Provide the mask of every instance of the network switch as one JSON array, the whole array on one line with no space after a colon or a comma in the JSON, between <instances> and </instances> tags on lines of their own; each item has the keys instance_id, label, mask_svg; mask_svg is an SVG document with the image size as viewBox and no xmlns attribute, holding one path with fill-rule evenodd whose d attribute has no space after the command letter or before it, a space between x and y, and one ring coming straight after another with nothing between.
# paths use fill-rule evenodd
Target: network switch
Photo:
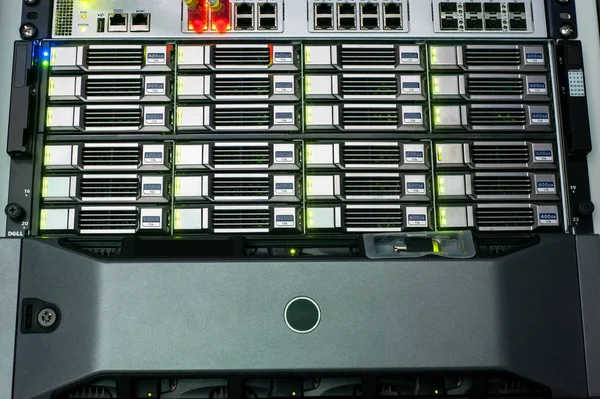
<instances>
[{"instance_id":1,"label":"network switch","mask_svg":"<svg viewBox=\"0 0 600 399\"><path fill-rule=\"evenodd\" d=\"M459 1L435 0L433 4L434 14L434 28L436 32L454 32L466 34L473 33L486 33L494 35L500 35L511 32L533 32L532 4L531 0L513 1Z\"/></svg>"},{"instance_id":2,"label":"network switch","mask_svg":"<svg viewBox=\"0 0 600 399\"><path fill-rule=\"evenodd\" d=\"M309 2L309 32L343 32L347 34L361 33L366 34L385 31L407 32L408 19L406 13L408 2L404 0L371 0L367 1L347 0L335 2L334 1L313 0Z\"/></svg>"}]
</instances>

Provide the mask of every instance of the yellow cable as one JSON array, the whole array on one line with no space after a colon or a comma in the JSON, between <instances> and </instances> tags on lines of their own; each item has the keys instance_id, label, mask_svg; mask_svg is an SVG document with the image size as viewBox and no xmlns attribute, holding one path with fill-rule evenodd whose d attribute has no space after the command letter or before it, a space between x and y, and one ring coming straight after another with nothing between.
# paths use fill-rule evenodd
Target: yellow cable
<instances>
[{"instance_id":1,"label":"yellow cable","mask_svg":"<svg viewBox=\"0 0 600 399\"><path fill-rule=\"evenodd\" d=\"M222 4L221 0L208 0L208 4L211 11L217 13L221 11L223 7Z\"/></svg>"},{"instance_id":2,"label":"yellow cable","mask_svg":"<svg viewBox=\"0 0 600 399\"><path fill-rule=\"evenodd\" d=\"M195 11L199 2L199 0L184 0L184 2L191 11Z\"/></svg>"}]
</instances>

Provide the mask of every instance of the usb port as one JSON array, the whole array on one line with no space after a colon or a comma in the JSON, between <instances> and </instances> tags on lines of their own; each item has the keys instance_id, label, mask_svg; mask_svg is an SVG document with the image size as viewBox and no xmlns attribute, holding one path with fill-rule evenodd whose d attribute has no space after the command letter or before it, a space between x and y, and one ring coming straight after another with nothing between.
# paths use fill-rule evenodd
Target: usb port
<instances>
[{"instance_id":1,"label":"usb port","mask_svg":"<svg viewBox=\"0 0 600 399\"><path fill-rule=\"evenodd\" d=\"M235 30L254 30L254 4L248 3L237 3L235 6Z\"/></svg>"},{"instance_id":2,"label":"usb port","mask_svg":"<svg viewBox=\"0 0 600 399\"><path fill-rule=\"evenodd\" d=\"M127 30L128 15L126 14L116 13L118 14L109 14L108 28L108 32L126 32Z\"/></svg>"},{"instance_id":3,"label":"usb port","mask_svg":"<svg viewBox=\"0 0 600 399\"><path fill-rule=\"evenodd\" d=\"M130 32L146 32L150 31L150 14L144 13L135 13L131 15L131 25Z\"/></svg>"},{"instance_id":4,"label":"usb port","mask_svg":"<svg viewBox=\"0 0 600 399\"><path fill-rule=\"evenodd\" d=\"M97 31L98 33L102 33L105 32L106 19L104 18L98 18L97 21Z\"/></svg>"}]
</instances>

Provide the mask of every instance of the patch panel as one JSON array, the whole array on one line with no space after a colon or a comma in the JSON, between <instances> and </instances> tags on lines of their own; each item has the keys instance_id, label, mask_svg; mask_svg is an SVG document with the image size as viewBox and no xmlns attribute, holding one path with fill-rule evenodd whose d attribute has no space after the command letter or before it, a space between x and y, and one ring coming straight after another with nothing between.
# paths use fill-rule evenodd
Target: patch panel
<instances>
[{"instance_id":1,"label":"patch panel","mask_svg":"<svg viewBox=\"0 0 600 399\"><path fill-rule=\"evenodd\" d=\"M305 125L307 130L331 130L354 131L426 131L428 127L428 120L425 107L418 105L376 104L349 104L345 103L337 105L307 105L305 112Z\"/></svg>"},{"instance_id":2,"label":"patch panel","mask_svg":"<svg viewBox=\"0 0 600 399\"><path fill-rule=\"evenodd\" d=\"M456 205L440 205L438 209L440 229L460 229L471 228L482 232L525 231L550 230L559 228L561 215L559 207L555 205L500 203L492 204Z\"/></svg>"},{"instance_id":3,"label":"patch panel","mask_svg":"<svg viewBox=\"0 0 600 399\"><path fill-rule=\"evenodd\" d=\"M349 34L386 31L407 32L408 20L406 11L408 4L406 0L373 0L367 1L349 0L341 1L319 0L310 0L309 5L309 31L326 33L331 32L345 32Z\"/></svg>"},{"instance_id":4,"label":"patch panel","mask_svg":"<svg viewBox=\"0 0 600 399\"><path fill-rule=\"evenodd\" d=\"M460 1L434 0L433 4L434 16L434 28L436 32L479 33L494 33L533 32L532 0L510 1L502 0L492 1Z\"/></svg>"},{"instance_id":5,"label":"patch panel","mask_svg":"<svg viewBox=\"0 0 600 399\"><path fill-rule=\"evenodd\" d=\"M44 203L59 203L72 202L95 203L166 203L170 201L170 176L158 175L116 174L84 174L82 175L45 175L42 180L42 199Z\"/></svg>"},{"instance_id":6,"label":"patch panel","mask_svg":"<svg viewBox=\"0 0 600 399\"><path fill-rule=\"evenodd\" d=\"M426 100L427 92L423 76L410 74L378 73L364 73L358 74L354 73L334 74L311 74L305 74L305 86L304 91L306 100L363 100L386 101L419 101Z\"/></svg>"},{"instance_id":7,"label":"patch panel","mask_svg":"<svg viewBox=\"0 0 600 399\"><path fill-rule=\"evenodd\" d=\"M431 200L430 185L430 177L426 174L410 174L393 172L381 173L367 173L363 172L343 173L316 173L312 172L306 176L306 195L308 201L325 200L325 201L338 200L353 202L354 201L374 201L378 202L395 201L421 202Z\"/></svg>"},{"instance_id":8,"label":"patch panel","mask_svg":"<svg viewBox=\"0 0 600 399\"><path fill-rule=\"evenodd\" d=\"M426 206L412 206L396 204L355 204L342 204L338 205L312 205L307 208L307 232L331 232L340 231L361 233L370 232L396 232L416 230L428 230L432 228L431 218L432 210Z\"/></svg>"}]
</instances>

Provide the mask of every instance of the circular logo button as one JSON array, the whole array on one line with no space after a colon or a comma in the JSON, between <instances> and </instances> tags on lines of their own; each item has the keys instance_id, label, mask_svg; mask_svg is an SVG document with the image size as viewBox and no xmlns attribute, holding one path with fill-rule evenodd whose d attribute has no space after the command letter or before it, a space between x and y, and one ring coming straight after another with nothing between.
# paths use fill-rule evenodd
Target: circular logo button
<instances>
[{"instance_id":1,"label":"circular logo button","mask_svg":"<svg viewBox=\"0 0 600 399\"><path fill-rule=\"evenodd\" d=\"M287 305L284 312L284 318L287 325L291 330L297 333L304 334L309 333L315 330L321 321L321 311L317 303L313 299L306 297L299 297L291 300Z\"/></svg>"}]
</instances>

